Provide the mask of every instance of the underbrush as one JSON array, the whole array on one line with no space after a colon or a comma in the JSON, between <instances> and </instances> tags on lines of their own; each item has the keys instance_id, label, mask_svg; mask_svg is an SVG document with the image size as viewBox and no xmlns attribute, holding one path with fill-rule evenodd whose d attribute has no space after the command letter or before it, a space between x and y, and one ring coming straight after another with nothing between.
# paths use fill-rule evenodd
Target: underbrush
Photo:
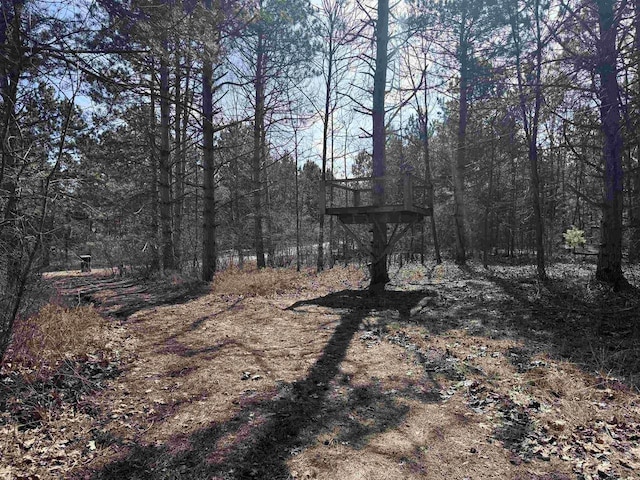
<instances>
[{"instance_id":1,"label":"underbrush","mask_svg":"<svg viewBox=\"0 0 640 480\"><path fill-rule=\"evenodd\" d=\"M16 322L10 346L0 367L0 478L61 478L62 473L89 460L96 448L94 439L97 420L103 414L93 394L107 387L107 381L121 374L121 362L116 346L119 341L114 329L90 306L67 308L50 302L32 316L20 319Z\"/></svg>"},{"instance_id":2,"label":"underbrush","mask_svg":"<svg viewBox=\"0 0 640 480\"><path fill-rule=\"evenodd\" d=\"M36 372L44 373L59 364L62 360L81 356L96 352L105 352L109 350L108 337L105 333L107 323L92 306L80 306L72 308L67 308L53 304L47 304L37 314L26 319L17 321L13 333L11 345L7 353L6 362Z\"/></svg>"},{"instance_id":3,"label":"underbrush","mask_svg":"<svg viewBox=\"0 0 640 480\"><path fill-rule=\"evenodd\" d=\"M46 304L36 315L16 321L11 343L0 369L0 424L13 423L21 429L29 429L53 420L66 408L90 414L91 408L84 399L86 394L104 388L103 381L117 376L120 372L118 351L114 349L107 323L91 305L68 308L54 304Z\"/></svg>"}]
</instances>

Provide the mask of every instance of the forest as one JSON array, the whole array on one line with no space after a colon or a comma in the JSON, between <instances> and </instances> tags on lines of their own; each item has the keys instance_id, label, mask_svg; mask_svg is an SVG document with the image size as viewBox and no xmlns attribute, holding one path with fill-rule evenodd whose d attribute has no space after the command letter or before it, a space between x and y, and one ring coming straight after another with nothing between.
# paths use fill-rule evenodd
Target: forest
<instances>
[{"instance_id":1,"label":"forest","mask_svg":"<svg viewBox=\"0 0 640 480\"><path fill-rule=\"evenodd\" d=\"M75 478L361 478L338 458L358 463L357 451L392 472L387 477L371 466L367 478L466 478L467 470L441 467L436 458L457 463L443 426L455 422L460 443L469 431L491 430L489 446L463 445L478 478L550 479L632 478L640 472L638 383L640 314L640 0L171 0L3 0L0 24L0 428L16 438L0 447L0 478ZM440 418L427 437L443 441L438 451L411 427L415 416ZM235 416L214 413L211 426L194 404L226 405ZM202 378L199 368L220 360L220 382ZM180 415L199 420L187 438L177 434ZM56 438L64 430L64 447L40 445L39 432ZM285 360L275 342L283 330L291 346ZM122 401L117 420L107 418L107 404ZM595 414L586 407L605 403L613 415ZM162 397L148 376L161 369ZM189 401L172 397L179 377Z\"/></svg>"},{"instance_id":2,"label":"forest","mask_svg":"<svg viewBox=\"0 0 640 480\"><path fill-rule=\"evenodd\" d=\"M107 0L96 3L16 2L3 6L2 163L2 289L12 312L31 273L77 266L80 255L91 255L95 264L148 274L177 271L209 281L217 270L250 259L259 266L314 265L318 267L361 259L358 246L318 204L325 180L411 172L425 181L433 215L406 235L394 251L408 260L447 256L463 264L467 258L534 257L540 278L545 278L545 264L575 248L598 259L598 278L622 286L621 261L637 262L640 250L640 177L637 129L640 88L636 78L640 21L636 2L502 1L402 2L386 10L384 55L378 53L377 5L329 0L321 2L131 3ZM382 108L373 101L376 80L382 85ZM382 163L375 169L375 137ZM376 110L382 126L375 131Z\"/></svg>"}]
</instances>

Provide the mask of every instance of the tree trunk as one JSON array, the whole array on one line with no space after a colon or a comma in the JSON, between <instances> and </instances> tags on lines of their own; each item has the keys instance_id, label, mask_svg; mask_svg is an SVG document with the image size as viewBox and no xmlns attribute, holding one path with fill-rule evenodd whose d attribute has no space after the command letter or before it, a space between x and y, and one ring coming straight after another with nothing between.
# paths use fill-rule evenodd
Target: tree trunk
<instances>
[{"instance_id":1,"label":"tree trunk","mask_svg":"<svg viewBox=\"0 0 640 480\"><path fill-rule=\"evenodd\" d=\"M632 189L630 197L631 201L631 205L629 211L630 232L629 245L629 263L637 263L640 259L640 162L637 158L634 166L633 164L633 171L631 185ZM636 147L637 155L640 155L640 141Z\"/></svg>"},{"instance_id":2,"label":"tree trunk","mask_svg":"<svg viewBox=\"0 0 640 480\"><path fill-rule=\"evenodd\" d=\"M389 0L378 0L378 18L376 24L376 59L374 79L373 102L373 175L374 179L373 188L373 197L374 205L384 205L385 201L384 181L385 169L385 142L386 138L385 125L385 95L386 83L388 34ZM373 225L373 234L371 276L371 289L379 288L389 282L387 267L387 256L384 252L387 246L387 228L386 223L376 221Z\"/></svg>"},{"instance_id":3,"label":"tree trunk","mask_svg":"<svg viewBox=\"0 0 640 480\"><path fill-rule=\"evenodd\" d=\"M0 80L0 88L3 104L2 133L1 137L2 161L0 168L0 190L6 199L0 220L0 250L4 259L0 257L0 261L6 265L6 277L0 281L0 285L4 284L7 292L12 295L20 277L20 244L21 238L18 217L18 171L16 150L17 146L12 144L12 137L20 138L19 128L16 121L16 106L18 95L18 89L23 61L22 56L21 21L23 2L17 1L13 5L2 8L3 19L0 33L2 34L1 43L6 50L5 54L7 58L1 63Z\"/></svg>"},{"instance_id":4,"label":"tree trunk","mask_svg":"<svg viewBox=\"0 0 640 480\"><path fill-rule=\"evenodd\" d=\"M329 268L333 268L335 263L334 253L335 249L335 228L334 230L335 221L334 216L329 216L329 237L328 241L329 247ZM331 178L334 178L335 147L334 113L332 109L331 116L331 164L330 168ZM329 193L329 204L332 205L334 201L334 189L331 189Z\"/></svg>"},{"instance_id":5,"label":"tree trunk","mask_svg":"<svg viewBox=\"0 0 640 480\"><path fill-rule=\"evenodd\" d=\"M253 131L252 179L253 183L253 190L252 194L254 214L254 244L256 255L257 267L260 269L265 267L264 242L262 228L261 173L263 149L262 140L262 133L264 129L265 103L264 93L265 89L265 67L264 63L266 60L263 50L263 36L259 33L258 40L257 51L256 72L254 81L255 95L255 109Z\"/></svg>"},{"instance_id":6,"label":"tree trunk","mask_svg":"<svg viewBox=\"0 0 640 480\"><path fill-rule=\"evenodd\" d=\"M264 206L266 216L265 221L265 233L267 257L267 265L272 268L275 266L275 246L273 238L273 223L270 192L269 177L269 173L266 162L263 169ZM266 158L266 144L263 131L262 145L264 153L262 158Z\"/></svg>"},{"instance_id":7,"label":"tree trunk","mask_svg":"<svg viewBox=\"0 0 640 480\"><path fill-rule=\"evenodd\" d=\"M298 160L298 136L297 126L294 130L294 134L295 174L295 205L296 227L296 270L300 272L301 266L301 248L300 215L299 192L299 183Z\"/></svg>"},{"instance_id":8,"label":"tree trunk","mask_svg":"<svg viewBox=\"0 0 640 480\"><path fill-rule=\"evenodd\" d=\"M632 110L633 114L632 125L634 134L633 141L635 147L636 157L635 165L632 160L629 171L632 177L630 182L631 190L628 198L630 199L629 214L630 231L629 244L629 263L635 263L640 261L640 83L636 82L633 97L634 108ZM634 45L635 47L634 52L636 68L637 73L640 69L640 0L634 0L634 26L635 34Z\"/></svg>"},{"instance_id":9,"label":"tree trunk","mask_svg":"<svg viewBox=\"0 0 640 480\"><path fill-rule=\"evenodd\" d=\"M603 206L603 214L601 226L601 242L598 257L596 273L596 279L612 284L617 290L626 284L622 271L622 241L623 185L622 152L623 144L620 129L620 111L618 102L619 88L617 77L617 59L616 40L617 26L614 14L614 0L602 0L597 2L600 37L598 45L598 58L597 73L600 79L600 86L597 93L600 103L601 128L603 135L604 191Z\"/></svg>"},{"instance_id":10,"label":"tree trunk","mask_svg":"<svg viewBox=\"0 0 640 480\"><path fill-rule=\"evenodd\" d=\"M507 253L510 258L515 257L516 245L517 217L518 200L517 177L517 164L515 154L515 152L510 152L511 158L511 181L513 188L511 206L509 214L509 226L507 248Z\"/></svg>"},{"instance_id":11,"label":"tree trunk","mask_svg":"<svg viewBox=\"0 0 640 480\"><path fill-rule=\"evenodd\" d=\"M185 131L188 112L185 108L188 101L188 71L185 77L185 89L184 96L181 95L182 83L180 55L176 53L175 70L175 107L174 130L174 159L173 163L175 182L175 198L173 204L174 246L175 264L179 271L182 267L183 234L182 229L184 208L185 182L185 172L186 150L184 143L186 139ZM176 43L180 40L176 39Z\"/></svg>"},{"instance_id":12,"label":"tree trunk","mask_svg":"<svg viewBox=\"0 0 640 480\"><path fill-rule=\"evenodd\" d=\"M162 250L163 270L173 270L175 266L173 238L171 211L171 190L170 179L171 175L170 154L170 111L169 72L167 60L164 55L160 61L160 134L159 177L160 215L160 222L162 245Z\"/></svg>"},{"instance_id":13,"label":"tree trunk","mask_svg":"<svg viewBox=\"0 0 640 480\"><path fill-rule=\"evenodd\" d=\"M329 129L331 98L331 90L333 71L333 56L334 52L333 45L333 32L331 29L328 40L328 44L327 73L325 85L325 98L323 122L322 166L321 188L325 188L327 166L328 146L328 133ZM317 261L317 272L324 270L324 225L325 215L321 214L319 220L318 254ZM324 206L320 206L320 210L324 212ZM324 194L319 197L324 199Z\"/></svg>"},{"instance_id":14,"label":"tree trunk","mask_svg":"<svg viewBox=\"0 0 640 480\"><path fill-rule=\"evenodd\" d=\"M214 150L213 103L213 67L210 59L205 59L203 66L203 109L203 216L203 230L202 279L207 282L212 280L216 270L217 257L215 211L214 156Z\"/></svg>"},{"instance_id":15,"label":"tree trunk","mask_svg":"<svg viewBox=\"0 0 640 480\"><path fill-rule=\"evenodd\" d=\"M539 0L534 1L534 16L536 31L535 74L533 115L530 119L529 117L530 106L527 100L529 96L525 91L525 84L523 76L521 57L522 49L519 31L520 19L516 10L511 19L512 25L512 34L515 47L517 76L519 100L524 132L527 142L530 173L531 194L535 233L537 275L540 280L546 280L544 241L544 221L542 216L538 159L538 150L537 143L539 128L539 120L542 101L541 71L542 67L542 43L540 25Z\"/></svg>"},{"instance_id":16,"label":"tree trunk","mask_svg":"<svg viewBox=\"0 0 640 480\"><path fill-rule=\"evenodd\" d=\"M155 77L155 60L151 57L150 92L149 139L150 165L152 173L151 208L151 232L152 250L151 267L152 271L160 271L160 261L158 247L160 242L158 237L159 229L159 180L158 176L159 168L156 139L157 129L156 106Z\"/></svg>"},{"instance_id":17,"label":"tree trunk","mask_svg":"<svg viewBox=\"0 0 640 480\"><path fill-rule=\"evenodd\" d=\"M23 3L18 1L11 3L4 3L0 13L4 16L0 25L0 43L5 51L3 60L0 64L0 89L3 105L0 145L2 155L0 169L0 190L6 199L0 214L0 264L5 270L0 275L0 350L0 362L10 342L14 322L19 311L27 278L26 272L22 270L21 233L18 208L18 157L14 149L19 147L11 143L12 136L19 137L19 127L16 121L16 106L23 60L23 52L21 36L21 18Z\"/></svg>"},{"instance_id":18,"label":"tree trunk","mask_svg":"<svg viewBox=\"0 0 640 480\"><path fill-rule=\"evenodd\" d=\"M468 121L469 53L467 34L465 27L467 7L467 2L463 1L461 7L463 11L459 35L459 55L460 69L459 102L459 119L457 137L457 152L452 157L452 172L454 192L454 215L455 249L455 262L460 265L464 265L466 261L465 205L464 194L464 181L466 165L466 133Z\"/></svg>"},{"instance_id":19,"label":"tree trunk","mask_svg":"<svg viewBox=\"0 0 640 480\"><path fill-rule=\"evenodd\" d=\"M530 128L529 148L528 148L531 177L533 210L535 225L536 245L537 275L540 280L547 280L545 264L544 233L544 220L542 214L542 205L540 180L538 162L538 148L537 144L539 128L539 122L542 99L541 71L542 67L542 42L540 24L540 0L536 0L534 5L535 11L536 35L536 50L534 108L534 113Z\"/></svg>"},{"instance_id":20,"label":"tree trunk","mask_svg":"<svg viewBox=\"0 0 640 480\"><path fill-rule=\"evenodd\" d=\"M430 223L434 247L435 259L437 264L442 263L441 255L435 220L434 203L434 188L432 178L430 161L429 132L428 128L429 120L428 100L427 95L427 85L425 79L425 88L423 92L424 98L424 111L421 117L421 130L423 153L423 158L425 169L426 195L429 205L432 209L432 213L430 217ZM424 263L424 258L421 262Z\"/></svg>"},{"instance_id":21,"label":"tree trunk","mask_svg":"<svg viewBox=\"0 0 640 480\"><path fill-rule=\"evenodd\" d=\"M483 223L483 267L488 269L488 258L489 250L491 246L490 241L490 228L489 223L490 215L492 210L493 198L494 168L496 153L495 138L493 129L492 128L491 142L491 151L489 169L489 176L487 198L485 202L485 207ZM492 122L492 126L493 128L493 120Z\"/></svg>"},{"instance_id":22,"label":"tree trunk","mask_svg":"<svg viewBox=\"0 0 640 480\"><path fill-rule=\"evenodd\" d=\"M242 269L244 262L243 249L242 251L244 234L243 221L240 209L240 198L241 184L239 168L239 156L235 155L230 159L230 168L232 176L231 207L231 222L234 248L238 257L238 266ZM239 133L241 130L235 130L236 126L233 130Z\"/></svg>"}]
</instances>

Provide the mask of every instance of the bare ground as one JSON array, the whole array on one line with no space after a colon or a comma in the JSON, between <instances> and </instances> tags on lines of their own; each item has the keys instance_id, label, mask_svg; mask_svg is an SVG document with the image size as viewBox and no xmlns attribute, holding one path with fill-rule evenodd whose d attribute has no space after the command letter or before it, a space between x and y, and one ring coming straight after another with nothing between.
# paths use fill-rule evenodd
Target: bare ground
<instances>
[{"instance_id":1,"label":"bare ground","mask_svg":"<svg viewBox=\"0 0 640 480\"><path fill-rule=\"evenodd\" d=\"M225 272L211 286L174 279L143 283L104 275L61 273L48 278L68 304L93 304L106 320L100 333L104 348L60 360L48 375L32 376L10 364L2 365L0 397L0 478L151 479L531 479L640 479L640 302L637 289L616 294L593 282L590 265L559 264L551 269L551 281L544 285L534 280L532 267L494 266L489 270L445 264L437 267L407 266L397 271L386 292L373 297L364 288L363 274L354 269L336 269L318 275L285 271ZM640 276L629 270L628 276L637 288Z\"/></svg>"}]
</instances>

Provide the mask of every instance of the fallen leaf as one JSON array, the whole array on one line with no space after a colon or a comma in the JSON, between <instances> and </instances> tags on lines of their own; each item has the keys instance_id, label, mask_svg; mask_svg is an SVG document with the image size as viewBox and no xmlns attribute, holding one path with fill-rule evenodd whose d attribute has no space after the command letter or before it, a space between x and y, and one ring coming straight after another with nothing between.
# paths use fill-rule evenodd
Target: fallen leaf
<instances>
[{"instance_id":1,"label":"fallen leaf","mask_svg":"<svg viewBox=\"0 0 640 480\"><path fill-rule=\"evenodd\" d=\"M25 440L22 445L26 449L30 449L33 445L35 442L35 438L30 438L32 439Z\"/></svg>"}]
</instances>

